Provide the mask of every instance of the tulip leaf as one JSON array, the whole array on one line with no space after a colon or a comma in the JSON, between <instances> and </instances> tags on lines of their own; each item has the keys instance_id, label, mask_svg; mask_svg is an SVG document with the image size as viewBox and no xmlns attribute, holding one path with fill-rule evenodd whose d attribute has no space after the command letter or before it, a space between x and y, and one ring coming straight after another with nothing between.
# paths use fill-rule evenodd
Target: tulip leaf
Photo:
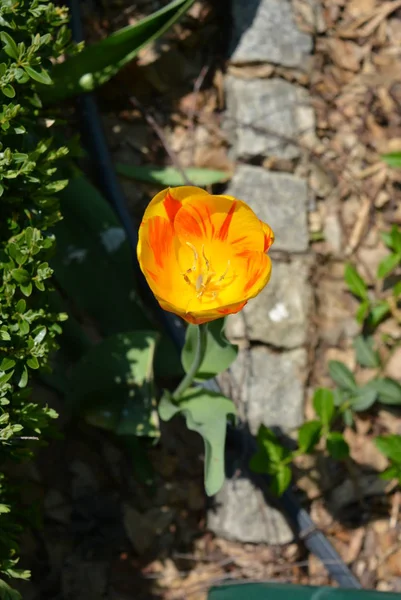
<instances>
[{"instance_id":1,"label":"tulip leaf","mask_svg":"<svg viewBox=\"0 0 401 600\"><path fill-rule=\"evenodd\" d=\"M207 345L204 359L196 376L197 380L201 381L213 378L214 376L223 372L230 366L237 356L238 350L237 346L232 345L224 336L225 318L213 321L208 324L207 335ZM197 325L189 325L187 329L185 343L181 357L183 367L187 373L192 365L196 351L197 339Z\"/></svg>"},{"instance_id":2,"label":"tulip leaf","mask_svg":"<svg viewBox=\"0 0 401 600\"><path fill-rule=\"evenodd\" d=\"M83 175L71 180L67 188L59 194L64 218L54 228L57 239L57 251L51 263L55 271L58 284L74 302L75 306L96 322L102 334L108 335L127 330L141 329L150 327L150 323L142 310L135 288L132 255L125 233L115 214L101 194L97 190Z\"/></svg>"},{"instance_id":3,"label":"tulip leaf","mask_svg":"<svg viewBox=\"0 0 401 600\"><path fill-rule=\"evenodd\" d=\"M72 408L80 412L90 424L113 432L119 435L131 435L157 437L159 433L156 408L153 389L153 362L158 334L153 331L133 331L110 336L90 349L72 369L70 377L70 389L66 399Z\"/></svg>"},{"instance_id":4,"label":"tulip leaf","mask_svg":"<svg viewBox=\"0 0 401 600\"><path fill-rule=\"evenodd\" d=\"M117 163L116 168L117 172L122 175L136 180L141 181L159 184L165 187L174 187L187 184L180 170L173 167L161 167L154 165L150 165L134 166ZM193 185L202 187L227 181L230 177L230 173L220 170L192 167L184 170L186 178Z\"/></svg>"},{"instance_id":5,"label":"tulip leaf","mask_svg":"<svg viewBox=\"0 0 401 600\"><path fill-rule=\"evenodd\" d=\"M204 438L205 452L205 489L208 496L216 494L222 486L225 478L224 457L227 416L236 414L235 406L231 400L219 394L199 388L193 388L186 391L178 403L173 403L167 393L163 397L159 405L159 416L164 421L168 421L177 414L182 413L185 418L188 429L198 432Z\"/></svg>"},{"instance_id":6,"label":"tulip leaf","mask_svg":"<svg viewBox=\"0 0 401 600\"><path fill-rule=\"evenodd\" d=\"M120 71L122 67L132 60L143 47L159 37L190 7L194 0L174 0L166 6L147 17L133 24L116 31L103 40L85 47L82 51L60 63L55 64L50 74L53 84L41 87L41 98L45 103L54 102L59 102L78 94L91 91L104 84Z\"/></svg>"}]
</instances>

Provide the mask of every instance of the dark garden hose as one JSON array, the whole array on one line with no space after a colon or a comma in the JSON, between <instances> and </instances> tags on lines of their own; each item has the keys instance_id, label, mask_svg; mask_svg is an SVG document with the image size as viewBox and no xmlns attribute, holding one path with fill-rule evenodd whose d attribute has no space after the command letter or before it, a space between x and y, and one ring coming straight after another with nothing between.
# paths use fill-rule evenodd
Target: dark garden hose
<instances>
[{"instance_id":1,"label":"dark garden hose","mask_svg":"<svg viewBox=\"0 0 401 600\"><path fill-rule=\"evenodd\" d=\"M151 307L160 323L174 343L178 351L182 350L185 337L185 326L179 318L162 310L151 293L141 272L136 257L137 229L127 208L125 197L117 177L103 131L95 98L92 94L83 94L78 101L78 111L80 116L82 137L96 172L99 186L119 217L124 228L131 247L137 280L145 300ZM322 561L330 575L340 586L348 588L361 588L360 584L345 564L323 533L318 530L309 515L292 492L287 490L276 502L285 512L298 538L302 540L306 547ZM242 471L259 487L266 493L269 482L268 476L256 475L248 470L247 464L255 449L256 443L253 437L240 428L235 428L228 426L227 444L234 448L237 460L241 462ZM71 28L75 42L82 41L83 35L79 4L79 0L70 0L71 12ZM215 378L203 384L208 390L221 391L217 382Z\"/></svg>"}]
</instances>

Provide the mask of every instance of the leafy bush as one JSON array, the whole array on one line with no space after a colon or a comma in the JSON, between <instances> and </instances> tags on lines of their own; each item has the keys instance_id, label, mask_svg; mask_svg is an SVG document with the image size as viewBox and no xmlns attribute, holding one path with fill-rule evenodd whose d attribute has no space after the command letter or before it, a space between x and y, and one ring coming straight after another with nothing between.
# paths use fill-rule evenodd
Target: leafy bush
<instances>
[{"instance_id":1,"label":"leafy bush","mask_svg":"<svg viewBox=\"0 0 401 600\"><path fill-rule=\"evenodd\" d=\"M32 442L40 441L57 415L54 410L31 401L30 379L32 372L47 368L49 354L56 346L56 338L61 330L60 323L66 315L53 313L48 307L47 300L52 272L48 262L56 240L49 230L60 218L58 202L54 194L65 186L67 182L58 178L57 162L67 154L67 147L55 148L48 125L51 115L44 113L40 99L35 89L37 83L47 84L51 81L48 72L51 62L66 51L69 45L69 34L66 26L67 11L44 0L3 0L0 7L0 89L3 100L0 112L1 141L0 150L0 266L2 274L0 297L0 458L2 466L7 461L21 461L32 455ZM17 569L18 555L17 539L22 515L18 502L18 494L14 494L3 472L0 476L0 572L9 577L28 577L30 572Z\"/></svg>"}]
</instances>

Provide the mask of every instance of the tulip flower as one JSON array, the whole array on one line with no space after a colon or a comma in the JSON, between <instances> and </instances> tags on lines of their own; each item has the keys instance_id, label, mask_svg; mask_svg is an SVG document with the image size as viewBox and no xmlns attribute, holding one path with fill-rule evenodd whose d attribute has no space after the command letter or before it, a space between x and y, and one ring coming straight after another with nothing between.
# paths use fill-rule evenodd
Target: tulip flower
<instances>
[{"instance_id":1,"label":"tulip flower","mask_svg":"<svg viewBox=\"0 0 401 600\"><path fill-rule=\"evenodd\" d=\"M246 203L233 197L224 195L212 195L197 187L184 186L164 190L156 195L147 207L140 227L137 251L140 266L152 291L163 309L177 314L189 323L202 324L239 311L245 306L248 300L256 296L268 282L271 274L271 261L266 253L275 239L270 227L259 219Z\"/></svg>"}]
</instances>

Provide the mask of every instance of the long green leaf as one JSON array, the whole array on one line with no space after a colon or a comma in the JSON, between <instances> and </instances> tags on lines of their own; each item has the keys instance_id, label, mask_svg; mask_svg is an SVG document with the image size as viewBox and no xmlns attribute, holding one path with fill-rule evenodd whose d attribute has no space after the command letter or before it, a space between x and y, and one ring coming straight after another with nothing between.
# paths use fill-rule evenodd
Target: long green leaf
<instances>
[{"instance_id":1,"label":"long green leaf","mask_svg":"<svg viewBox=\"0 0 401 600\"><path fill-rule=\"evenodd\" d=\"M72 407L82 413L90 424L112 431L120 435L158 436L157 416L153 391L153 361L158 334L153 331L134 331L111 336L89 350L71 371L70 382L70 389L67 400Z\"/></svg>"},{"instance_id":2,"label":"long green leaf","mask_svg":"<svg viewBox=\"0 0 401 600\"><path fill-rule=\"evenodd\" d=\"M185 416L188 429L198 432L204 438L205 450L205 491L210 496L216 494L223 484L225 475L224 464L224 456L227 415L235 415L235 406L231 400L218 394L205 390L192 388L187 391L177 404L171 402L166 394L162 399L159 406L159 415L162 420L167 421L180 412Z\"/></svg>"},{"instance_id":3,"label":"long green leaf","mask_svg":"<svg viewBox=\"0 0 401 600\"><path fill-rule=\"evenodd\" d=\"M97 190L85 177L81 176L72 180L66 189L60 193L61 208L64 218L55 228L57 243L57 252L52 261L58 283L73 301L76 307L87 315L97 323L102 334L107 335L129 330L153 328L142 311L135 290L131 251L123 229L115 214L101 194Z\"/></svg>"},{"instance_id":4,"label":"long green leaf","mask_svg":"<svg viewBox=\"0 0 401 600\"><path fill-rule=\"evenodd\" d=\"M196 377L198 381L210 379L228 369L237 356L238 352L238 348L230 343L224 336L225 319L221 318L209 323L207 331L207 343L205 355ZM193 362L196 351L197 343L197 325L188 325L186 333L185 344L182 352L181 359L185 372L189 371Z\"/></svg>"},{"instance_id":5,"label":"long green leaf","mask_svg":"<svg viewBox=\"0 0 401 600\"><path fill-rule=\"evenodd\" d=\"M122 175L136 180L141 181L159 184L165 187L173 187L187 184L181 172L177 169L173 167L161 167L154 165L133 166L117 163L116 168L117 172ZM191 167L184 170L187 178L193 185L204 187L205 186L227 181L230 177L230 173L225 171L202 168Z\"/></svg>"},{"instance_id":6,"label":"long green leaf","mask_svg":"<svg viewBox=\"0 0 401 600\"><path fill-rule=\"evenodd\" d=\"M42 99L45 103L58 102L78 94L91 91L104 84L112 77L125 65L133 59L143 47L163 34L190 7L194 0L174 0L166 6L149 16L134 24L117 31L101 41L88 46L81 52L54 66L51 75L53 85L43 86L40 91Z\"/></svg>"}]
</instances>

